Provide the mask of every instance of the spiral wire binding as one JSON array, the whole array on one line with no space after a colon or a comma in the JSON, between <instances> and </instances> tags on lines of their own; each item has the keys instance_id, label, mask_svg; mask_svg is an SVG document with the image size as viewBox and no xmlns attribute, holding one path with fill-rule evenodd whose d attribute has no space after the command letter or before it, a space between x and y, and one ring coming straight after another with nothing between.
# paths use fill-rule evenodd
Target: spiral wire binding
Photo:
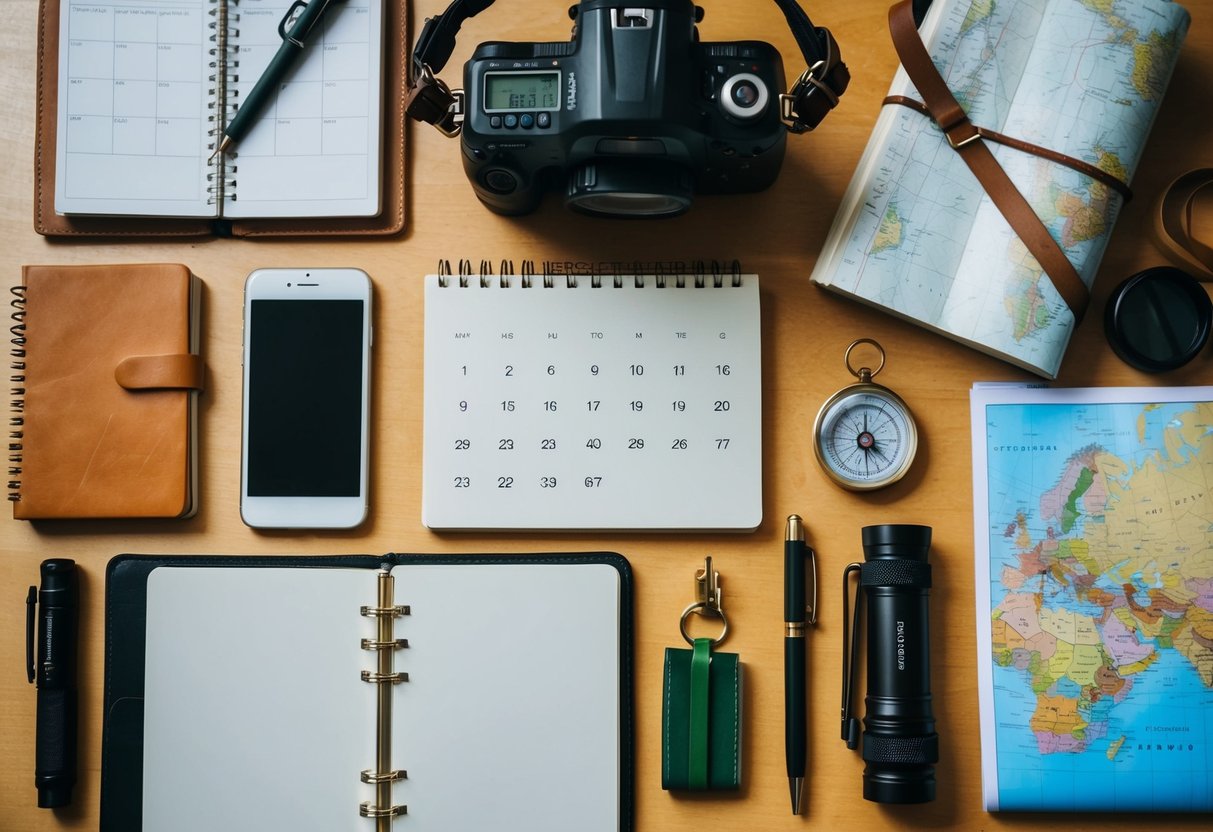
<instances>
[{"instance_id":1,"label":"spiral wire binding","mask_svg":"<svg viewBox=\"0 0 1213 832\"><path fill-rule=\"evenodd\" d=\"M208 51L209 57L208 94L211 100L210 113L207 118L208 151L213 151L225 127L236 108L235 100L238 94L235 85L239 79L238 47L230 41L239 35L239 12L229 9L230 0L211 0L213 7L207 11L213 19L207 24L211 32L207 39L213 45ZM236 153L226 152L216 159L213 170L206 175L207 205L221 205L237 200L235 191L237 167L228 157L235 157Z\"/></svg>"},{"instance_id":2,"label":"spiral wire binding","mask_svg":"<svg viewBox=\"0 0 1213 832\"><path fill-rule=\"evenodd\" d=\"M10 411L8 441L8 499L14 502L19 501L23 458L23 446L26 381L26 291L24 286L13 286L10 290L13 296L10 304L14 311L9 315L13 322L10 326L11 341L10 360Z\"/></svg>"},{"instance_id":3,"label":"spiral wire binding","mask_svg":"<svg viewBox=\"0 0 1213 832\"><path fill-rule=\"evenodd\" d=\"M689 265L681 261L632 262L629 274L622 270L609 274L585 267L577 271L557 270L555 261L543 261L542 286L546 289L555 288L558 279L563 276L566 288L578 288L581 278L588 277L590 288L602 289L604 276L610 276L612 288L623 288L626 281L636 288L644 288L648 277L652 278L655 288L664 289L670 286L680 289L687 287L687 278L691 276L694 288L706 288L710 279L712 288L724 288L727 279L729 286L736 288L743 284L740 260L734 259L728 262L695 260ZM502 258L495 272L491 259L481 259L475 268L471 259L459 259L456 272L448 259L439 259L437 268L438 286L446 288L452 285L452 278L457 278L458 288L469 288L474 276L480 288L491 288L495 281L500 288L510 288L516 275L514 261ZM531 289L536 273L534 260L521 260L519 287Z\"/></svg>"}]
</instances>

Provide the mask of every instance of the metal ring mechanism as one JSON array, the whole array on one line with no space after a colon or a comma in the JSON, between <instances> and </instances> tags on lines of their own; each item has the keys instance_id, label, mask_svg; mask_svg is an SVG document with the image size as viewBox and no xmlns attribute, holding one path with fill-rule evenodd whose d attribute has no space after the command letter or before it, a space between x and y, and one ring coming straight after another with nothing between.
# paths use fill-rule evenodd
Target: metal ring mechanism
<instances>
[{"instance_id":1,"label":"metal ring mechanism","mask_svg":"<svg viewBox=\"0 0 1213 832\"><path fill-rule=\"evenodd\" d=\"M722 627L720 634L709 642L713 648L723 642L728 633L729 627L728 621L721 605L722 593L718 571L712 570L712 560L709 555L705 560L705 567L696 573L695 577L697 600L685 608L680 616L679 627L682 637L693 646L694 642L687 629L687 622L690 615L695 614L704 617L714 617L720 620Z\"/></svg>"},{"instance_id":2,"label":"metal ring mechanism","mask_svg":"<svg viewBox=\"0 0 1213 832\"><path fill-rule=\"evenodd\" d=\"M876 340L869 338L861 338L853 341L848 347L844 356L844 363L849 372L862 382L868 382L884 368L886 355L883 348ZM878 366L873 370L865 366L856 370L851 364L850 359L852 351L861 344L867 344L873 346L879 353L880 358Z\"/></svg>"}]
</instances>

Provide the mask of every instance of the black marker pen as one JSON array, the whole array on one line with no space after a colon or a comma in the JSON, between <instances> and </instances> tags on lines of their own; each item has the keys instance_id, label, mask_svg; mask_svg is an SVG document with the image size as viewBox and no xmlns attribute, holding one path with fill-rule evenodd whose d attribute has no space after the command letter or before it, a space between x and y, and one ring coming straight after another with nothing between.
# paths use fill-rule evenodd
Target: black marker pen
<instances>
[{"instance_id":1,"label":"black marker pen","mask_svg":"<svg viewBox=\"0 0 1213 832\"><path fill-rule=\"evenodd\" d=\"M38 790L38 807L55 808L70 804L72 790L77 780L77 653L79 593L75 561L68 559L49 559L41 564L41 586L37 594L37 642L33 642L35 609L33 587L27 602L27 659L30 682L37 681L35 784Z\"/></svg>"}]
</instances>

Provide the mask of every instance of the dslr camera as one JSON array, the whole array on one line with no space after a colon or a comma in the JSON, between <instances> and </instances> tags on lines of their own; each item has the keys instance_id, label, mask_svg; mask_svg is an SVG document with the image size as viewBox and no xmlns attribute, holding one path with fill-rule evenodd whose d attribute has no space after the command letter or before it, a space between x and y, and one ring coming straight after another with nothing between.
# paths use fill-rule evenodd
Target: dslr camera
<instances>
[{"instance_id":1,"label":"dslr camera","mask_svg":"<svg viewBox=\"0 0 1213 832\"><path fill-rule=\"evenodd\" d=\"M777 178L785 152L786 133L810 131L836 104L850 77L827 30L814 27L794 0L778 0L811 64L789 93L784 93L782 57L771 44L759 41L700 42L697 27L704 13L689 0L583 0L568 10L574 27L570 42L481 43L464 67L464 93L450 91L433 75L452 51L458 23L490 5L490 0L469 11L458 0L441 17L428 19L414 53L415 80L408 113L461 137L462 163L478 198L497 214L520 215L533 211L547 191L563 189L566 207L592 214L619 217L659 217L679 215L689 208L694 194L750 193L767 188Z\"/></svg>"}]
</instances>

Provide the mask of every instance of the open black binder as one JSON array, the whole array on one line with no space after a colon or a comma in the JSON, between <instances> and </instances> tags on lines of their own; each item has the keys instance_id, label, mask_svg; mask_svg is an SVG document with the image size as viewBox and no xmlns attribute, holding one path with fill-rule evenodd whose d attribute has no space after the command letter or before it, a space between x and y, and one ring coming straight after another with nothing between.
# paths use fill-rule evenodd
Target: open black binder
<instances>
[{"instance_id":1,"label":"open black binder","mask_svg":"<svg viewBox=\"0 0 1213 832\"><path fill-rule=\"evenodd\" d=\"M119 555L107 569L105 698L101 796L102 832L193 828L222 822L232 829L263 829L263 822L237 812L242 800L259 812L265 785L339 816L341 829L365 830L455 828L471 804L494 803L496 829L601 828L627 832L633 825L632 587L630 565L616 553L538 555L258 557ZM256 763L256 756L282 739L253 712L261 706L272 724L296 697L314 695L303 675L328 676L328 647L264 633L224 639L268 612L293 613L301 632L312 626L322 632L348 599L328 603L330 584L338 596L371 590L349 614L369 636L349 648L363 672L356 684L373 704L365 733L334 754L325 748L362 705L327 709L322 720L300 720L301 748L272 768ZM307 774L351 753L363 760L360 771L341 768L331 797L306 786ZM452 784L485 760L492 760L492 776ZM301 828L333 829L321 812L309 812ZM267 597L266 604L241 604L241 592ZM341 656L342 680L358 675ZM571 633L576 649L563 650L561 633ZM464 681L435 691L439 679ZM339 633L330 643L345 644L348 633ZM518 817L500 810L512 801ZM244 652L252 670L239 670ZM178 821L176 806L191 819ZM358 788L364 800L347 799Z\"/></svg>"}]
</instances>

